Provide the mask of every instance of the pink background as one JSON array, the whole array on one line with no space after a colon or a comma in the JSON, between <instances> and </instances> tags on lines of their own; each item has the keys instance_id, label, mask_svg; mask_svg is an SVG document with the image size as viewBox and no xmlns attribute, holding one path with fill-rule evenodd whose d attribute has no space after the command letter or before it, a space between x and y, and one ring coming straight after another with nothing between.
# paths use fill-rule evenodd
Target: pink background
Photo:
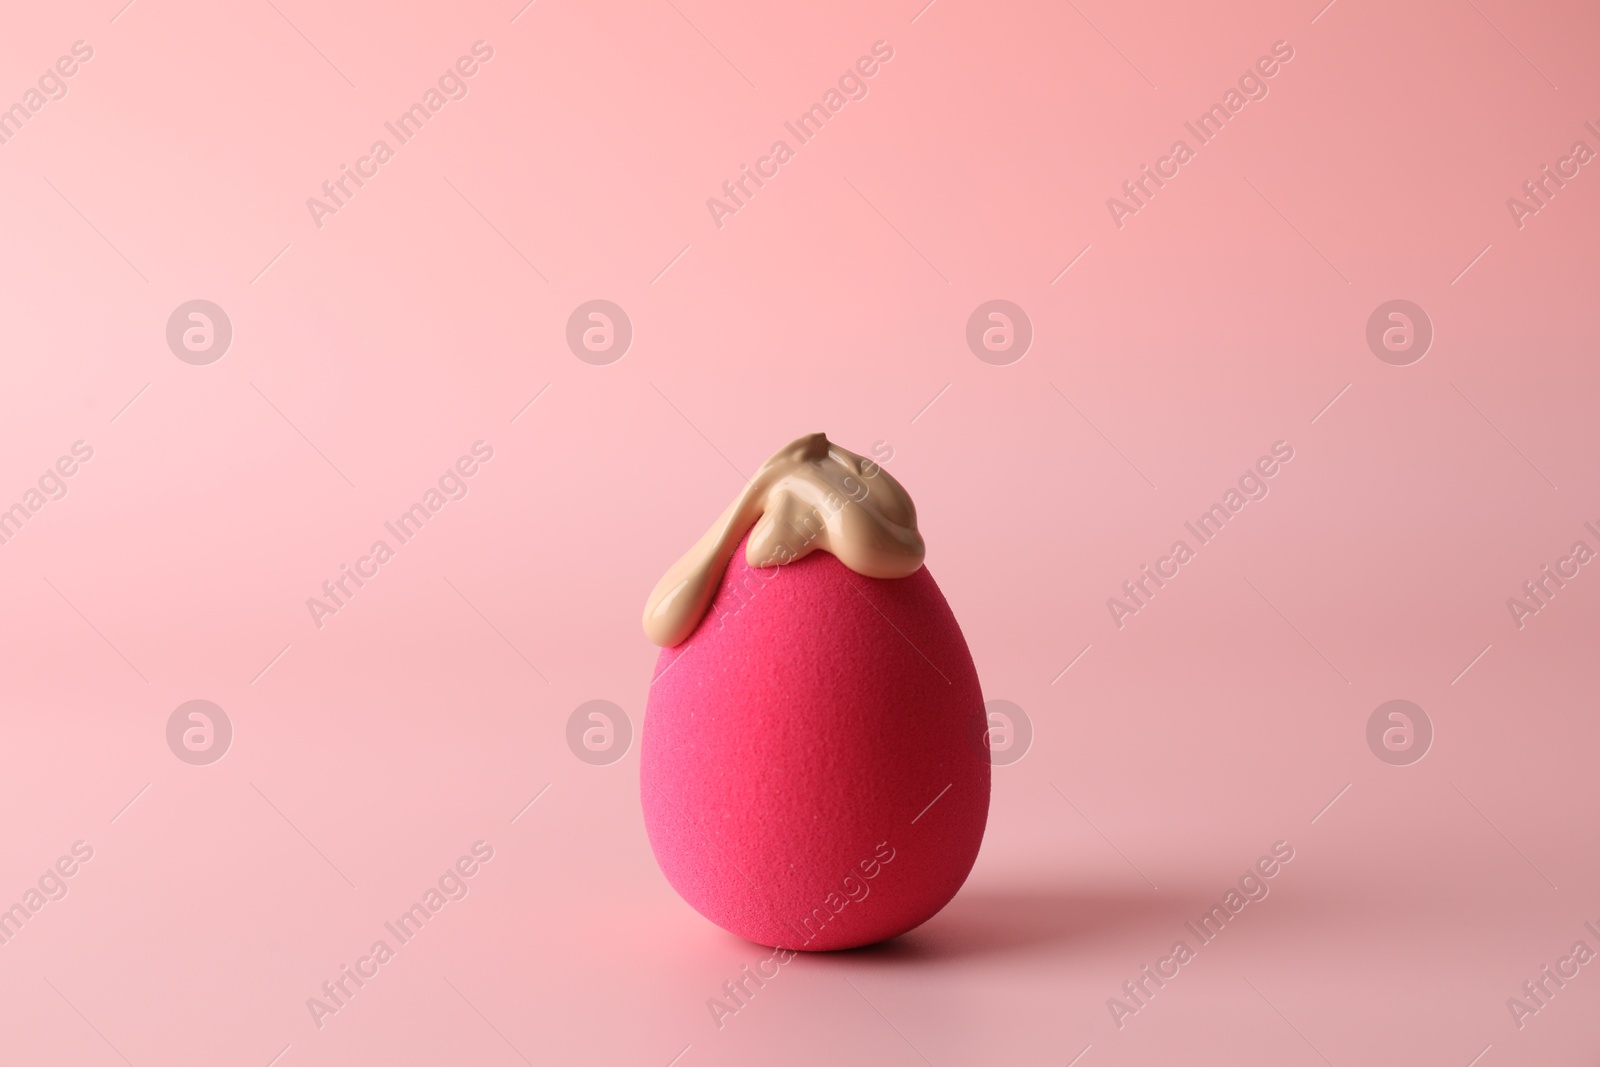
<instances>
[{"instance_id":1,"label":"pink background","mask_svg":"<svg viewBox=\"0 0 1600 1067\"><path fill-rule=\"evenodd\" d=\"M9 11L0 45L0 103L19 99L80 39L94 54L0 150L6 233L0 273L0 502L9 507L81 439L95 454L0 550L5 649L0 905L16 901L80 839L95 853L0 951L0 1062L24 1064L990 1064L1593 1064L1600 1053L1600 965L1590 964L1519 1030L1505 1002L1600 923L1595 693L1600 574L1588 567L1519 630L1505 601L1600 522L1594 300L1600 183L1589 165L1519 230L1505 202L1600 122L1594 6L1490 0L1130 5L822 4L467 2L416 14L374 3L77 1ZM654 655L637 622L644 594L776 446L813 429L885 462L917 499L933 572L963 623L988 696L1024 707L1036 736L1023 760L996 769L989 835L966 889L926 927L877 950L796 959L719 1030L705 1002L767 953L702 921L656 871L638 814L636 748L606 767L580 763L564 740L568 715L587 699L615 700L639 727ZM1119 1030L1106 1004L1278 840L1297 850L1271 888ZM495 457L342 611L315 627L305 603L479 439ZM1280 439L1295 459L1121 630L1105 603ZM495 857L320 1030L305 1003L479 839ZM895 56L740 212L714 226L705 202L881 39ZM1105 204L1280 39L1295 58L1120 230ZM319 229L305 204L480 39L495 49L466 87ZM1395 697L1420 704L1437 733L1425 760L1391 767L1367 748L1367 717ZM1367 317L1392 298L1425 308L1437 335L1421 361L1393 367L1366 347ZM967 316L990 298L1025 308L1035 339L1020 361L996 367L967 349ZM635 337L620 361L596 367L567 349L567 316L596 297L624 307ZM167 718L191 698L221 705L235 733L221 761L193 767L167 748ZM225 308L235 337L220 361L196 367L167 348L168 316L197 297Z\"/></svg>"}]
</instances>

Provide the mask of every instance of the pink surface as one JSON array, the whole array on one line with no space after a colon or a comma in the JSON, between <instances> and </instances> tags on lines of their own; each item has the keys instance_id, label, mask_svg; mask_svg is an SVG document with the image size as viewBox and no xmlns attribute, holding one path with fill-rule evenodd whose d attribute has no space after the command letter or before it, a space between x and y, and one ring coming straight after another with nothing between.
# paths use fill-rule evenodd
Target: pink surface
<instances>
[{"instance_id":1,"label":"pink surface","mask_svg":"<svg viewBox=\"0 0 1600 1067\"><path fill-rule=\"evenodd\" d=\"M28 1064L819 1064L1590 1066L1600 1054L1600 971L1548 982L1600 918L1599 574L1572 547L1600 550L1596 286L1600 177L1572 146L1600 149L1600 12L1571 2L1064 4L459 3L450 6L113 0L12 6L0 42L0 100L28 110L0 147L0 503L24 507L0 547L6 773L0 777L0 900L28 910L0 947L0 1062ZM959 616L986 692L1025 714L1032 745L995 770L989 826L970 879L933 921L881 949L793 958L719 1029L707 1002L768 956L687 909L654 864L638 804L638 730L657 652L638 630L643 596L774 447L820 428L913 486L932 570ZM1281 841L1295 853L1207 944L1187 932ZM783 139L792 153L719 227L706 203ZM1119 628L1108 604L1183 539L1193 553ZM1194 956L1128 1016L1109 1003L1187 938ZM1193 152L1130 216L1107 206L1180 140ZM344 166L368 172L330 216L307 208ZM786 129L835 87L842 107L804 143ZM1241 106L1205 143L1186 129L1233 89ZM442 904L404 944L386 930L433 890ZM403 142L385 129L433 91L440 108ZM1280 440L1295 453L1257 490L1240 484ZM338 978L352 991L318 1028L308 1003ZM361 987L342 977L386 938L393 953ZM226 311L230 343L183 310L194 299ZM1216 503L1231 516L1205 543L1185 529ZM403 541L386 529L416 504L429 518ZM494 857L440 888L480 840ZM1281 40L1294 56L1239 87Z\"/></svg>"},{"instance_id":2,"label":"pink surface","mask_svg":"<svg viewBox=\"0 0 1600 1067\"><path fill-rule=\"evenodd\" d=\"M958 623L926 567L903 579L862 578L821 550L780 566L750 567L744 539L730 561L708 615L682 645L662 650L650 688L641 742L641 799L652 848L666 878L691 906L721 927L759 944L810 951L856 948L900 935L928 920L957 893L978 854L990 801L990 760L982 690Z\"/></svg>"}]
</instances>

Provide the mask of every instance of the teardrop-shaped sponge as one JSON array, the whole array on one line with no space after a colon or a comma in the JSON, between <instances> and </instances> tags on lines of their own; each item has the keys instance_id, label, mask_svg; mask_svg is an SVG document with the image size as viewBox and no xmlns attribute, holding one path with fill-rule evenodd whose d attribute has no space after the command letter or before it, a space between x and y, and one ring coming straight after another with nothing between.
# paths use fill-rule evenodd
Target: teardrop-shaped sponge
<instances>
[{"instance_id":1,"label":"teardrop-shaped sponge","mask_svg":"<svg viewBox=\"0 0 1600 1067\"><path fill-rule=\"evenodd\" d=\"M687 641L661 652L649 694L641 744L641 789L647 832L658 863L674 889L705 918L754 943L798 950L842 949L875 943L908 931L936 914L958 891L977 857L989 809L990 771L983 700L974 664L953 614L926 567L897 580L864 578L821 551L782 566L751 568L742 543L730 562L710 610Z\"/></svg>"}]
</instances>

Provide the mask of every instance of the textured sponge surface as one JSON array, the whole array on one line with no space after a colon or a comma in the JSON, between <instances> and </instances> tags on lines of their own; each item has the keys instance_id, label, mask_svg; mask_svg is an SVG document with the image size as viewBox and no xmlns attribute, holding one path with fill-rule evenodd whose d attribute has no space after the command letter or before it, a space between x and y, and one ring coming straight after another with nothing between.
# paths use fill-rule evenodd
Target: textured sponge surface
<instances>
[{"instance_id":1,"label":"textured sponge surface","mask_svg":"<svg viewBox=\"0 0 1600 1067\"><path fill-rule=\"evenodd\" d=\"M820 950L855 947L895 937L927 920L955 895L975 861L988 815L991 764L982 738L987 726L977 673L954 616L926 567L903 579L865 579L821 551L781 567L751 568L741 545L729 565L710 611L688 640L661 653L649 695L641 743L641 794L648 835L660 867L677 892L706 918L750 941L782 948Z\"/></svg>"}]
</instances>

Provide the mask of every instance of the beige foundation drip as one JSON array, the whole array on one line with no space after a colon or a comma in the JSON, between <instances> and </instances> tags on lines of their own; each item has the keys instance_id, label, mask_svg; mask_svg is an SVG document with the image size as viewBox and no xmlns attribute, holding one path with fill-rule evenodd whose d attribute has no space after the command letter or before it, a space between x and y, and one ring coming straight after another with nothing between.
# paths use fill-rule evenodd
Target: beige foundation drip
<instances>
[{"instance_id":1,"label":"beige foundation drip","mask_svg":"<svg viewBox=\"0 0 1600 1067\"><path fill-rule=\"evenodd\" d=\"M657 584L646 605L642 622L647 636L658 645L671 648L690 636L711 605L728 563L746 531L751 531L745 558L751 566L771 566L791 562L819 548L831 553L854 572L873 578L904 578L922 565L926 549L916 526L915 507L903 487L877 464L828 441L822 433L799 438L778 451L757 472L740 496Z\"/></svg>"}]
</instances>

